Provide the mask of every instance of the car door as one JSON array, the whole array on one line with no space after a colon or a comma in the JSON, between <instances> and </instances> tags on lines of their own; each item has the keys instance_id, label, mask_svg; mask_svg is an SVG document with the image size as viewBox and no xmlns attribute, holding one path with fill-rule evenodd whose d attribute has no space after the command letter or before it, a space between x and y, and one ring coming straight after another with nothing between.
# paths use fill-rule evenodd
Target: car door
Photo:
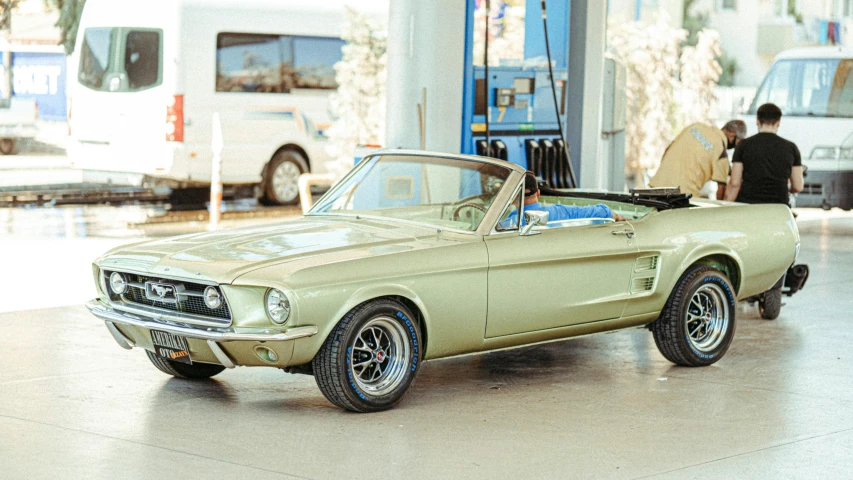
<instances>
[{"instance_id":1,"label":"car door","mask_svg":"<svg viewBox=\"0 0 853 480\"><path fill-rule=\"evenodd\" d=\"M639 252L632 225L626 222L581 225L566 223L556 228L543 228L533 235L520 235L518 230L487 235L485 239L489 257L487 338L530 332L620 317L631 294L632 271Z\"/></svg>"}]
</instances>

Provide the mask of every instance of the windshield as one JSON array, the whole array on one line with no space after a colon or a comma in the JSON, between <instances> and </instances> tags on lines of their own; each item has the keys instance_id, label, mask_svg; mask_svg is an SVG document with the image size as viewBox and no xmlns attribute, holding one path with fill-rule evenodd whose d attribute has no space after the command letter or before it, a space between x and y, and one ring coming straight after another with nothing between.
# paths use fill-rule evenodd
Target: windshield
<instances>
[{"instance_id":1,"label":"windshield","mask_svg":"<svg viewBox=\"0 0 853 480\"><path fill-rule=\"evenodd\" d=\"M749 110L750 115L756 113L757 107L765 103L773 103L780 107L784 115L828 117L853 117L853 63L853 59L798 59L794 60L781 60L776 62L758 92Z\"/></svg>"},{"instance_id":2,"label":"windshield","mask_svg":"<svg viewBox=\"0 0 853 480\"><path fill-rule=\"evenodd\" d=\"M346 178L331 191L311 210L309 214L328 214L339 213L401 219L438 226L470 231L476 230L511 172L508 168L476 161L414 155L381 155L367 158Z\"/></svg>"}]
</instances>

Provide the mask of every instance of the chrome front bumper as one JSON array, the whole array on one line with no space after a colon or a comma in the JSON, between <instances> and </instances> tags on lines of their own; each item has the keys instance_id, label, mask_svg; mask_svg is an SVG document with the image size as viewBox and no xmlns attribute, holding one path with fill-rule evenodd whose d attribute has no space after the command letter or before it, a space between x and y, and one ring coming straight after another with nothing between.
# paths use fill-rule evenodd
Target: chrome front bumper
<instances>
[{"instance_id":1,"label":"chrome front bumper","mask_svg":"<svg viewBox=\"0 0 853 480\"><path fill-rule=\"evenodd\" d=\"M218 342L246 341L271 342L287 341L312 336L318 333L318 328L314 326L293 327L282 331L265 330L260 332L245 333L232 331L231 329L217 329L209 327L205 329L159 322L115 309L96 300L91 300L85 304L90 313L105 321L106 326L116 341L122 348L129 349L133 348L136 344L119 331L115 324L127 325L168 332L186 337L205 340L214 354L221 363L228 368L234 368L235 364L219 346Z\"/></svg>"}]
</instances>

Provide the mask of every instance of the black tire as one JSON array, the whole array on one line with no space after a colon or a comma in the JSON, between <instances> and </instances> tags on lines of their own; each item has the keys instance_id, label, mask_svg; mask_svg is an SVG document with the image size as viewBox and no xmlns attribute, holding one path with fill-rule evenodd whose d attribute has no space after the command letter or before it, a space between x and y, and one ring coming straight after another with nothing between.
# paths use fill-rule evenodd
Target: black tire
<instances>
[{"instance_id":1,"label":"black tire","mask_svg":"<svg viewBox=\"0 0 853 480\"><path fill-rule=\"evenodd\" d=\"M276 153L264 169L261 187L262 197L258 200L265 205L287 205L296 204L299 200L298 183L297 185L298 175L309 171L307 161L300 153L288 150L283 150ZM284 190L280 188L283 180L285 185Z\"/></svg>"},{"instance_id":2,"label":"black tire","mask_svg":"<svg viewBox=\"0 0 853 480\"><path fill-rule=\"evenodd\" d=\"M195 380L202 379L206 379L214 376L225 370L224 366L214 364L198 363L194 363L191 365L172 361L158 356L146 349L146 353L151 363L161 371L178 378Z\"/></svg>"},{"instance_id":3,"label":"black tire","mask_svg":"<svg viewBox=\"0 0 853 480\"><path fill-rule=\"evenodd\" d=\"M762 318L768 320L776 320L780 314L782 305L782 278L774 287L762 294L759 299L759 312Z\"/></svg>"},{"instance_id":4,"label":"black tire","mask_svg":"<svg viewBox=\"0 0 853 480\"><path fill-rule=\"evenodd\" d=\"M0 152L4 155L10 155L14 153L16 145L16 140L12 138L0 138Z\"/></svg>"},{"instance_id":5,"label":"black tire","mask_svg":"<svg viewBox=\"0 0 853 480\"><path fill-rule=\"evenodd\" d=\"M312 362L315 379L320 390L330 402L342 408L356 412L374 412L390 409L401 400L413 382L419 370L422 356L420 331L412 313L404 306L394 300L382 299L364 303L351 310L339 323L326 340ZM371 345L370 340L376 332L380 332L378 345ZM379 375L374 379L378 368ZM386 342L381 338L384 333Z\"/></svg>"},{"instance_id":6,"label":"black tire","mask_svg":"<svg viewBox=\"0 0 853 480\"><path fill-rule=\"evenodd\" d=\"M735 333L735 296L730 282L722 272L706 266L695 266L684 273L675 286L658 319L650 325L656 345L663 356L677 365L694 367L711 365L720 359L728 349Z\"/></svg>"}]
</instances>

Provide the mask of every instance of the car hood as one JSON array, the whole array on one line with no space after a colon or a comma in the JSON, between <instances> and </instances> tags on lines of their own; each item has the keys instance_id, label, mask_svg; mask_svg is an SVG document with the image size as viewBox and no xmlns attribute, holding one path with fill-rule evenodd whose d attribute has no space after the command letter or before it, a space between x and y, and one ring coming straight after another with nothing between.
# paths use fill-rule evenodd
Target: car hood
<instances>
[{"instance_id":1,"label":"car hood","mask_svg":"<svg viewBox=\"0 0 853 480\"><path fill-rule=\"evenodd\" d=\"M410 249L416 244L423 245L419 238L436 236L436 229L395 222L339 217L304 217L298 220L268 225L197 234L193 234L134 244L113 249L95 262L102 268L154 274L160 276L211 281L219 283L231 283L238 277L254 270L277 264L313 257L350 252L352 256L360 257ZM335 261L339 261L348 255L334 255Z\"/></svg>"}]
</instances>

